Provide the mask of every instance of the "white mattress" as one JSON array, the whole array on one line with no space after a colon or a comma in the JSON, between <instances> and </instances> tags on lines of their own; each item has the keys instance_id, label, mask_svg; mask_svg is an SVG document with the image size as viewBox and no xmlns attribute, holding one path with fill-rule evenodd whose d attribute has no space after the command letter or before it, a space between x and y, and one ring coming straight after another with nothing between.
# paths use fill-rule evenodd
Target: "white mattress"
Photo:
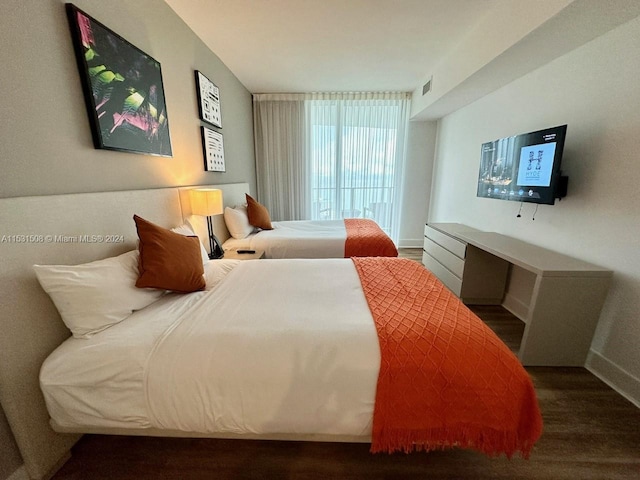
<instances>
[{"instance_id":1,"label":"white mattress","mask_svg":"<svg viewBox=\"0 0 640 480\"><path fill-rule=\"evenodd\" d=\"M69 339L50 355L41 369L41 384L51 417L60 426L82 431L82 427L155 428L204 433L301 434L369 435L380 359L377 335L354 265L350 259L328 260L291 260L240 262L212 291L183 295L171 294L90 339Z\"/></svg>"},{"instance_id":2,"label":"white mattress","mask_svg":"<svg viewBox=\"0 0 640 480\"><path fill-rule=\"evenodd\" d=\"M273 230L262 230L243 239L235 239L231 238L224 243L224 250L252 249L265 251L265 258L343 258L347 234L343 220L320 220L316 221L292 221L272 222Z\"/></svg>"}]
</instances>

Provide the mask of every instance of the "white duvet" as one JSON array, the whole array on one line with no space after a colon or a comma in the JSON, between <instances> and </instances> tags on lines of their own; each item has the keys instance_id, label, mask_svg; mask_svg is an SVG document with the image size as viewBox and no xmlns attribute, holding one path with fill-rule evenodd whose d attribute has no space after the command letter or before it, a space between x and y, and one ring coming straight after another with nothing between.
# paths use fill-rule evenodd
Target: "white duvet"
<instances>
[{"instance_id":1,"label":"white duvet","mask_svg":"<svg viewBox=\"0 0 640 480\"><path fill-rule=\"evenodd\" d=\"M221 280L211 291L185 295L169 295L133 315L124 321L88 339L69 339L50 355L41 369L41 384L51 417L60 426L81 431L85 427L157 428L203 433L370 435L380 357L376 330L351 259L313 260L240 261L226 276L218 271L224 260L207 264L207 277Z\"/></svg>"},{"instance_id":2,"label":"white duvet","mask_svg":"<svg viewBox=\"0 0 640 480\"><path fill-rule=\"evenodd\" d=\"M239 240L231 238L224 243L224 249L246 249L265 250L265 258L344 258L345 243L347 236L344 220L320 220L318 221L292 221L272 222L273 230L262 230Z\"/></svg>"}]
</instances>

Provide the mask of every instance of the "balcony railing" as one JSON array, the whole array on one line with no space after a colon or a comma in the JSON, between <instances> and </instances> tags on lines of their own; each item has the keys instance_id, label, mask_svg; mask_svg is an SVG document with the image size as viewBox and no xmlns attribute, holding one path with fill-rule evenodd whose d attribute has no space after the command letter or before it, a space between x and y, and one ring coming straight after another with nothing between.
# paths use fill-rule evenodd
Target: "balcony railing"
<instances>
[{"instance_id":1,"label":"balcony railing","mask_svg":"<svg viewBox=\"0 0 640 480\"><path fill-rule=\"evenodd\" d=\"M324 188L312 188L312 220L329 220L347 218L369 218L374 220L387 234L391 227L393 216L392 204L394 195L394 187L351 187L335 188L328 187Z\"/></svg>"}]
</instances>

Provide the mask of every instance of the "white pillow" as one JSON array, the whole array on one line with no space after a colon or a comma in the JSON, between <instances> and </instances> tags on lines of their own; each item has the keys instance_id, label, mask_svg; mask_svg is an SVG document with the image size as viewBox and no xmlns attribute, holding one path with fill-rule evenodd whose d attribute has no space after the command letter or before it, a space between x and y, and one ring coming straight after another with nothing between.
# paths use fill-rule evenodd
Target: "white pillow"
<instances>
[{"instance_id":1,"label":"white pillow","mask_svg":"<svg viewBox=\"0 0 640 480\"><path fill-rule=\"evenodd\" d=\"M197 236L192 226L188 220L184 224L177 227L171 229L172 232L178 233L187 236ZM204 246L200 240L199 244L203 262L205 265L209 261L209 257L207 252Z\"/></svg>"},{"instance_id":2,"label":"white pillow","mask_svg":"<svg viewBox=\"0 0 640 480\"><path fill-rule=\"evenodd\" d=\"M164 294L164 290L140 288L134 287L138 276L138 250L133 250L122 255L79 265L33 265L36 275L43 289L48 293L59 312L65 324L76 338L87 338L125 319L135 311L141 309L154 302Z\"/></svg>"},{"instance_id":3,"label":"white pillow","mask_svg":"<svg viewBox=\"0 0 640 480\"><path fill-rule=\"evenodd\" d=\"M227 228L232 237L236 239L241 239L245 238L254 231L254 227L249 223L247 211L247 206L241 205L234 208L226 207L224 211L224 217Z\"/></svg>"}]
</instances>

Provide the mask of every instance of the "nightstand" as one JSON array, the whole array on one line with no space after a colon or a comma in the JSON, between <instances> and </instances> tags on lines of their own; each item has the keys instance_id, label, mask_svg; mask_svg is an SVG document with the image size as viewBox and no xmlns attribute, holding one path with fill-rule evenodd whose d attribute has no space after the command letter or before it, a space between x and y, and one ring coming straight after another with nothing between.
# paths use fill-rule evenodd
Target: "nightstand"
<instances>
[{"instance_id":1,"label":"nightstand","mask_svg":"<svg viewBox=\"0 0 640 480\"><path fill-rule=\"evenodd\" d=\"M235 250L226 250L223 259L244 260L251 260L260 259L264 258L265 254L264 250L255 250L255 253L239 253Z\"/></svg>"}]
</instances>

